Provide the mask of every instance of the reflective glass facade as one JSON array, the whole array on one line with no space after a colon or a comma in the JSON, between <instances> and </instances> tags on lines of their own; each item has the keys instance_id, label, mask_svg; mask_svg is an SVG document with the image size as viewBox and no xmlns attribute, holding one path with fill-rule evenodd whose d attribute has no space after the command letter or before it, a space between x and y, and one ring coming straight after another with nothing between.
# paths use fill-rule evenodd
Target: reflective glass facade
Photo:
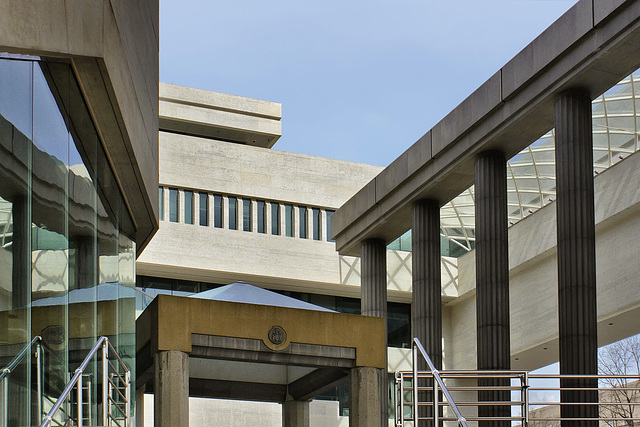
<instances>
[{"instance_id":1,"label":"reflective glass facade","mask_svg":"<svg viewBox=\"0 0 640 427\"><path fill-rule=\"evenodd\" d=\"M28 350L16 369L5 378L1 388L3 409L1 424L16 426L40 425L48 399L57 400L70 377L100 336L107 335L135 376L135 244L131 238L135 231L116 180L70 66L66 63L0 59L0 368L4 367L35 337L41 337L43 356L42 381L38 380L35 350ZM92 409L85 419L86 425L98 425L98 400L102 386L96 362L89 366L85 383L92 385L85 395Z\"/></svg>"}]
</instances>

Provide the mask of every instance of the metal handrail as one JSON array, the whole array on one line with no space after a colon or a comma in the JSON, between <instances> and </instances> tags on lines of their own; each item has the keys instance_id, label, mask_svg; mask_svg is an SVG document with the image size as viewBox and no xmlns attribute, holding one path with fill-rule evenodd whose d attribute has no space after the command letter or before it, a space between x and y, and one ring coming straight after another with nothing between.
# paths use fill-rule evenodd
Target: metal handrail
<instances>
[{"instance_id":1,"label":"metal handrail","mask_svg":"<svg viewBox=\"0 0 640 427\"><path fill-rule=\"evenodd\" d=\"M0 382L9 374L13 371L13 370L21 361L29 351L33 345L42 340L42 336L35 336L30 343L26 344L20 352L12 360L7 366L0 371Z\"/></svg>"},{"instance_id":2,"label":"metal handrail","mask_svg":"<svg viewBox=\"0 0 640 427\"><path fill-rule=\"evenodd\" d=\"M413 337L413 386L414 390L413 397L414 416L417 424L418 416L418 383L417 379L418 375L417 360L417 353L416 349L419 350L429 367L436 381L450 405L450 406L457 418L458 426L467 427L466 419L462 415L439 374L439 372L436 368L417 337ZM434 401L436 407L434 411L434 417L437 417L438 412L437 407L438 392L437 387L434 387Z\"/></svg>"},{"instance_id":3,"label":"metal handrail","mask_svg":"<svg viewBox=\"0 0 640 427\"><path fill-rule=\"evenodd\" d=\"M487 421L502 421L519 422L518 426L528 426L532 422L552 422L576 420L582 421L597 420L607 423L617 421L640 421L640 374L621 375L617 374L585 374L581 375L561 374L536 374L525 371L444 371L436 371L442 382L451 379L468 379L472 380L487 379L507 379L519 381L518 385L457 385L448 387L448 392L472 392L500 390L520 391L520 397L513 396L507 400L476 400L471 396L475 393L467 393L466 397L459 395L455 403L459 408L496 406L511 407L510 415L492 416L479 415L466 417L466 422ZM404 425L404 421L416 420L404 415L404 405L412 406L415 414L415 408L423 405L433 408L434 415L418 420L457 421L453 414L441 416L435 408L444 408L451 406L446 402L438 402L437 396L431 402L405 402L404 392L412 390L414 397L418 391L431 390L430 386L403 385L405 380L411 378L428 378L438 382L434 372L424 371L417 372L408 370L396 372L396 394L399 400L396 405L396 426ZM599 407L598 417L582 418L561 417L560 408L577 406L590 407ZM598 391L598 401L561 401L561 393L568 390L589 390ZM606 386L571 387L549 384L550 380L559 381L563 379L593 379ZM536 396L541 392L552 392L557 400L543 400Z\"/></svg>"},{"instance_id":4,"label":"metal handrail","mask_svg":"<svg viewBox=\"0 0 640 427\"><path fill-rule=\"evenodd\" d=\"M43 359L43 344L41 336L36 336L28 343L21 350L12 360L7 366L0 371L0 382L6 379L9 375L30 351L35 344L36 346L37 369L36 386L38 399L37 402L37 410L40 415L42 408L42 394L43 368L44 364ZM8 425L8 406L9 384L7 379L4 383L4 421L5 425Z\"/></svg>"},{"instance_id":5,"label":"metal handrail","mask_svg":"<svg viewBox=\"0 0 640 427\"><path fill-rule=\"evenodd\" d=\"M126 394L127 398L125 402L126 406L125 412L128 420L130 401L130 370L119 355L106 336L101 336L81 364L75 371L74 375L67 385L62 393L43 421L40 427L50 427L54 416L60 409L62 405L72 392L73 388L77 386L77 426L82 427L83 422L82 411L82 376L90 361L95 356L99 349L102 349L103 363L103 396L102 400L103 410L103 425L107 426L108 419L110 415L109 406L109 399L107 394L108 371L110 364L108 355L110 349L116 357L121 367L125 372L125 376L124 380L127 388Z\"/></svg>"}]
</instances>

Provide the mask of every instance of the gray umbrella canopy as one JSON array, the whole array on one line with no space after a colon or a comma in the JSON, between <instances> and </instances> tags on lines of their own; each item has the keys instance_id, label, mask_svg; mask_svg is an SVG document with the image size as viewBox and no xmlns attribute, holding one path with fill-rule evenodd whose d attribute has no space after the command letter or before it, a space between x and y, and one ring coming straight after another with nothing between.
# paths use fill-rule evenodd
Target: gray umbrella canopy
<instances>
[{"instance_id":1,"label":"gray umbrella canopy","mask_svg":"<svg viewBox=\"0 0 640 427\"><path fill-rule=\"evenodd\" d=\"M335 312L329 309L296 299L254 286L244 282L236 282L218 288L192 295L190 297L195 298L244 303L282 307L311 310L330 312Z\"/></svg>"}]
</instances>

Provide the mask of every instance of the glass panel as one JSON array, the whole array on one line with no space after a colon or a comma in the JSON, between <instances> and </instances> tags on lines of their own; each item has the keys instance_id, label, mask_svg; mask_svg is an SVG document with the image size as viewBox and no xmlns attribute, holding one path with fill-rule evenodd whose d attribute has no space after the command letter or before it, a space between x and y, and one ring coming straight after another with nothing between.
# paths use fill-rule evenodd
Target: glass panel
<instances>
[{"instance_id":1,"label":"glass panel","mask_svg":"<svg viewBox=\"0 0 640 427\"><path fill-rule=\"evenodd\" d=\"M280 233L280 213L279 204L274 202L270 202L271 208L271 231L272 235L279 235Z\"/></svg>"},{"instance_id":2,"label":"glass panel","mask_svg":"<svg viewBox=\"0 0 640 427\"><path fill-rule=\"evenodd\" d=\"M331 210L326 210L326 227L327 237L327 241L331 242L335 242L334 241L331 237L331 217L335 211Z\"/></svg>"},{"instance_id":3,"label":"glass panel","mask_svg":"<svg viewBox=\"0 0 640 427\"><path fill-rule=\"evenodd\" d=\"M299 212L299 237L302 238L307 238L307 208L305 207L300 207L298 208Z\"/></svg>"},{"instance_id":4,"label":"glass panel","mask_svg":"<svg viewBox=\"0 0 640 427\"><path fill-rule=\"evenodd\" d=\"M251 228L251 200L249 199L243 199L243 231L252 231Z\"/></svg>"},{"instance_id":5,"label":"glass panel","mask_svg":"<svg viewBox=\"0 0 640 427\"><path fill-rule=\"evenodd\" d=\"M159 220L162 221L164 220L164 194L163 187L159 187Z\"/></svg>"},{"instance_id":6,"label":"glass panel","mask_svg":"<svg viewBox=\"0 0 640 427\"><path fill-rule=\"evenodd\" d=\"M321 233L320 226L320 210L316 208L312 208L313 228L313 239L316 240L320 240Z\"/></svg>"},{"instance_id":7,"label":"glass panel","mask_svg":"<svg viewBox=\"0 0 640 427\"><path fill-rule=\"evenodd\" d=\"M229 211L229 229L236 230L237 228L237 198L235 197L228 197Z\"/></svg>"},{"instance_id":8,"label":"glass panel","mask_svg":"<svg viewBox=\"0 0 640 427\"><path fill-rule=\"evenodd\" d=\"M178 211L178 194L179 196L178 190L174 188L170 188L169 191L169 221L174 222L179 222Z\"/></svg>"},{"instance_id":9,"label":"glass panel","mask_svg":"<svg viewBox=\"0 0 640 427\"><path fill-rule=\"evenodd\" d=\"M293 236L293 206L289 204L284 204L285 210L285 232L286 236L291 237Z\"/></svg>"},{"instance_id":10,"label":"glass panel","mask_svg":"<svg viewBox=\"0 0 640 427\"><path fill-rule=\"evenodd\" d=\"M199 224L202 226L208 226L208 194L204 193L199 193Z\"/></svg>"},{"instance_id":11,"label":"glass panel","mask_svg":"<svg viewBox=\"0 0 640 427\"><path fill-rule=\"evenodd\" d=\"M185 224L194 224L194 202L193 191L186 190L184 191L185 213Z\"/></svg>"},{"instance_id":12,"label":"glass panel","mask_svg":"<svg viewBox=\"0 0 640 427\"><path fill-rule=\"evenodd\" d=\"M260 233L265 233L266 231L266 226L265 219L266 221L265 213L265 209L266 205L264 201L257 201L257 232Z\"/></svg>"},{"instance_id":13,"label":"glass panel","mask_svg":"<svg viewBox=\"0 0 640 427\"><path fill-rule=\"evenodd\" d=\"M33 64L29 62L0 60L0 154L0 248L0 355L3 361L8 362L31 340L30 319L30 264L31 194L30 183L33 129ZM30 353L5 380L10 400L6 415L9 425L30 425L30 391L32 358Z\"/></svg>"},{"instance_id":14,"label":"glass panel","mask_svg":"<svg viewBox=\"0 0 640 427\"><path fill-rule=\"evenodd\" d=\"M213 206L214 212L214 227L218 228L222 228L223 227L223 223L222 219L223 217L223 213L222 208L223 210L222 201L223 201L222 196L218 195L214 195L213 197L214 207Z\"/></svg>"},{"instance_id":15,"label":"glass panel","mask_svg":"<svg viewBox=\"0 0 640 427\"><path fill-rule=\"evenodd\" d=\"M68 192L69 176L69 134L67 128L67 117L62 115L58 106L61 94L51 89L47 80L51 75L45 76L42 68L36 67L34 71L34 125L32 162L33 166L32 223L32 303L34 307L32 313L32 333L41 335L48 351L44 373L47 378L45 393L57 397L64 389L69 373L69 364L77 362L69 360L70 333L68 320L69 298ZM82 345L75 338L72 345Z\"/></svg>"}]
</instances>

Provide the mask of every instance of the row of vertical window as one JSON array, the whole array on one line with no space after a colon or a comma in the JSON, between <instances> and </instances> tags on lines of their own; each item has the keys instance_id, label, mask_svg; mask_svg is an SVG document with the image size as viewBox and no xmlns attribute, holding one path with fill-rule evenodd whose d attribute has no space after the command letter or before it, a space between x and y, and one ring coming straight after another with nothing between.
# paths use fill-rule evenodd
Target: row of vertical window
<instances>
[{"instance_id":1,"label":"row of vertical window","mask_svg":"<svg viewBox=\"0 0 640 427\"><path fill-rule=\"evenodd\" d=\"M180 198L180 190L176 188L169 188L159 187L160 221L165 220L165 191L168 191L168 221L192 224L196 223L202 226L212 226L216 228L225 228L266 234L268 224L270 229L270 234L294 237L296 226L298 230L297 237L306 239L323 240L323 233L327 236L324 240L333 242L330 235L332 210L313 207L300 206L274 201L256 200L254 205L252 199L197 192L189 190L183 190L182 202ZM210 224L209 209L213 209L212 224ZM181 202L184 206L183 219L180 212ZM197 213L195 201L198 196ZM253 220L256 214L255 231ZM325 217L322 221L323 212ZM227 212L225 225L225 216Z\"/></svg>"}]
</instances>

